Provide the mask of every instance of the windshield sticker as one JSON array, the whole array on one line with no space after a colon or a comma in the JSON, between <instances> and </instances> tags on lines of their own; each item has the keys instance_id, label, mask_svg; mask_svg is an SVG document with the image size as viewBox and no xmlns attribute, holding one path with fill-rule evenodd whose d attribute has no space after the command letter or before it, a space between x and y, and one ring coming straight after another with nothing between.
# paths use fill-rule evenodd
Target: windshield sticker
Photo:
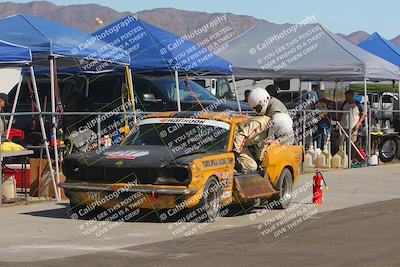
<instances>
[{"instance_id":1,"label":"windshield sticker","mask_svg":"<svg viewBox=\"0 0 400 267\"><path fill-rule=\"evenodd\" d=\"M131 160L148 155L149 155L149 151L141 151L135 150L132 150L128 151L116 151L103 153L108 156L105 158L110 159L131 159Z\"/></svg>"},{"instance_id":2,"label":"windshield sticker","mask_svg":"<svg viewBox=\"0 0 400 267\"><path fill-rule=\"evenodd\" d=\"M188 118L148 118L150 119L145 119L141 121L138 125L155 124L183 124L200 125L217 127L222 128L229 130L230 128L230 124L225 122L213 120L200 119Z\"/></svg>"}]
</instances>

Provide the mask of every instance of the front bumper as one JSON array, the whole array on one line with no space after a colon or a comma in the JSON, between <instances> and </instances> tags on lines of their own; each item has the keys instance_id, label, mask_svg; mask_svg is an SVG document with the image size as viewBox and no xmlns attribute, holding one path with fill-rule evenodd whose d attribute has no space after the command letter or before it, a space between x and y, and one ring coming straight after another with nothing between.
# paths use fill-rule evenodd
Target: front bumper
<instances>
[{"instance_id":1,"label":"front bumper","mask_svg":"<svg viewBox=\"0 0 400 267\"><path fill-rule=\"evenodd\" d=\"M99 184L81 183L61 183L57 185L67 191L84 192L115 192L123 188L124 192L133 193L138 193L138 192L146 194L153 194L155 193L161 195L179 195L177 196L193 195L197 193L197 190L193 189L186 188L168 187L164 187L148 185L144 186L138 185L134 186L116 185Z\"/></svg>"}]
</instances>

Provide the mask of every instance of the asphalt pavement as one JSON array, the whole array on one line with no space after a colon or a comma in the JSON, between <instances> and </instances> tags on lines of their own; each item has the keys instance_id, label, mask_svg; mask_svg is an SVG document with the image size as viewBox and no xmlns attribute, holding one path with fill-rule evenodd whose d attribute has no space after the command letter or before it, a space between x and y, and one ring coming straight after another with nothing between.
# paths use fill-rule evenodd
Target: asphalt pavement
<instances>
[{"instance_id":1,"label":"asphalt pavement","mask_svg":"<svg viewBox=\"0 0 400 267\"><path fill-rule=\"evenodd\" d=\"M87 228L92 229L95 223L85 220L71 220L67 214L67 204L45 203L31 205L0 208L0 266L111 266L189 266L349 266L400 266L400 233L398 229L400 200L400 164L358 169L333 171L324 173L330 189L324 196L324 205L316 206L310 203L312 173L303 175L297 184L295 200L288 210L267 210L263 207L259 207L246 214L231 214L211 224L193 223L162 222L157 218L123 223L119 224L96 222L97 230L88 233Z\"/></svg>"}]
</instances>

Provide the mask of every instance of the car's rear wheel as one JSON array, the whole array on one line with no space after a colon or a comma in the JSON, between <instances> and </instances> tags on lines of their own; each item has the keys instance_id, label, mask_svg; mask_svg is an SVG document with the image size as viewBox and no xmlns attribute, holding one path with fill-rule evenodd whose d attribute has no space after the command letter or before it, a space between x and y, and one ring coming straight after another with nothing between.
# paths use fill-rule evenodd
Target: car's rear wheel
<instances>
[{"instance_id":1,"label":"car's rear wheel","mask_svg":"<svg viewBox=\"0 0 400 267\"><path fill-rule=\"evenodd\" d=\"M204 187L203 194L202 198L198 207L199 213L205 219L202 221L207 221L211 222L216 220L220 216L221 202L221 189L216 178L213 177L209 179Z\"/></svg>"},{"instance_id":2,"label":"car's rear wheel","mask_svg":"<svg viewBox=\"0 0 400 267\"><path fill-rule=\"evenodd\" d=\"M282 172L278 181L276 185L275 186L275 190L279 191L278 192L273 198L272 196L272 200L275 200L275 203L279 203L274 206L274 208L280 209L284 209L288 208L290 204L292 199L293 183L293 176L291 172L288 168L285 168Z\"/></svg>"}]
</instances>

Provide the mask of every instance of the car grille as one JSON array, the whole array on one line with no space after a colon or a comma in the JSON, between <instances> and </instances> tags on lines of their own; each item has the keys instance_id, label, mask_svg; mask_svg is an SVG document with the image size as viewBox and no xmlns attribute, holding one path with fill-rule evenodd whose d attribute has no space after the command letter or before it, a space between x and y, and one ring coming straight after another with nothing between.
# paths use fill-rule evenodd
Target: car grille
<instances>
[{"instance_id":1,"label":"car grille","mask_svg":"<svg viewBox=\"0 0 400 267\"><path fill-rule=\"evenodd\" d=\"M92 181L96 181L113 184L114 183L129 183L127 182L142 184L154 184L159 176L159 169L151 168L137 168L133 169L123 168L97 167L86 167L82 168L79 176L80 180L88 182Z\"/></svg>"}]
</instances>

